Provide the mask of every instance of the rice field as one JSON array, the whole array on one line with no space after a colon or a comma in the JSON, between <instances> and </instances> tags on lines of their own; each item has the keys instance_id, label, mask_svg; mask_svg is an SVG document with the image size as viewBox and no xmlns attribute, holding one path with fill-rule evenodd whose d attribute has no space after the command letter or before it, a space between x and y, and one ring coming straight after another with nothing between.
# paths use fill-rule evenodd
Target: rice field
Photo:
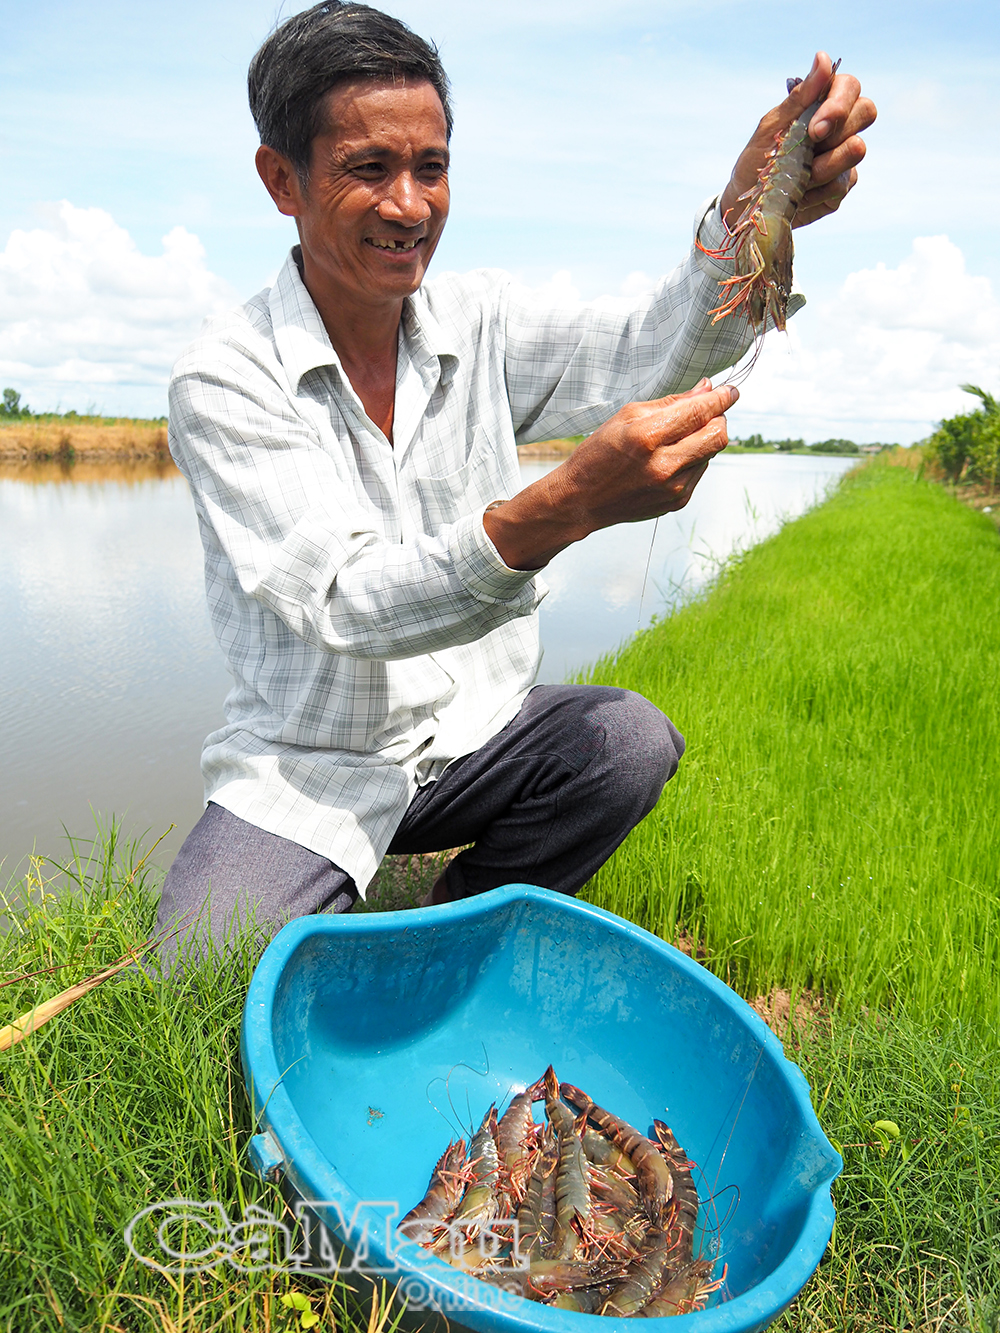
<instances>
[{"instance_id":1,"label":"rice field","mask_svg":"<svg viewBox=\"0 0 1000 1333\"><path fill-rule=\"evenodd\" d=\"M1000 707L1000 539L989 517L967 509L905 469L876 462L847 476L832 498L729 566L709 595L637 637L621 654L598 664L588 679L635 689L663 707L689 741L685 759L656 810L593 881L592 900L673 940L679 925L700 947L708 966L750 996L779 986L819 991L845 1016L901 1010L924 1023L958 1019L996 1034L1000 972Z\"/></svg>"}]
</instances>

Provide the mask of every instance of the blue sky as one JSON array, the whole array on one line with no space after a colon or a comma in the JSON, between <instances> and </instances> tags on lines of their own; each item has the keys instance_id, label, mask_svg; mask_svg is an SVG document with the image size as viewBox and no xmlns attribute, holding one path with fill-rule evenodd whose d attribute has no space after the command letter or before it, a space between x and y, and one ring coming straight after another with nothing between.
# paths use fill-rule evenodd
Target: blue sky
<instances>
[{"instance_id":1,"label":"blue sky","mask_svg":"<svg viewBox=\"0 0 1000 1333\"><path fill-rule=\"evenodd\" d=\"M731 419L732 432L913 440L962 403L958 380L974 378L1000 388L1000 155L993 123L1000 76L1000 20L995 3L806 5L634 0L611 7L591 0L515 0L488 8L446 0L403 0L384 6L440 45L456 102L452 215L434 270L501 266L532 284L584 297L635 290L683 257L696 205L719 190L758 117L781 97L786 75L805 72L818 46L841 58L880 106L860 184L838 217L797 233L796 277L810 300L787 339L772 338ZM256 138L244 97L246 63L276 20L304 6L229 0L177 0L170 6L108 0L96 7L74 0L3 1L4 40L0 56L0 159L7 187L0 195L0 375L36 407L98 407L109 412L162 412L169 363L206 313L254 293L273 277L293 239L289 222L276 214L252 167Z\"/></svg>"}]
</instances>

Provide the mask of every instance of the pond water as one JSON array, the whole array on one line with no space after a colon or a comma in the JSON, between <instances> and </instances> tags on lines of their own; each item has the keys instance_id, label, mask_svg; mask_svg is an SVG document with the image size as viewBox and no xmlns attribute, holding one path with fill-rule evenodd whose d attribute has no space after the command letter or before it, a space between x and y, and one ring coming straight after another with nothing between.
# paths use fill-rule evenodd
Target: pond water
<instances>
[{"instance_id":1,"label":"pond water","mask_svg":"<svg viewBox=\"0 0 1000 1333\"><path fill-rule=\"evenodd\" d=\"M0 889L34 850L58 860L69 855L69 833L85 855L98 818L105 827L114 813L126 834L154 840L174 824L153 858L166 867L202 809L199 751L204 736L223 722L222 703L231 682L209 627L203 587L200 544L187 487L180 475L143 475L141 469L90 469L69 474L0 475L0 667L4 719L0 737ZM540 681L559 681L620 644L638 628L705 583L729 554L768 535L816 502L853 460L787 456L723 455L714 460L686 510L653 523L629 525L597 534L558 556L543 575L551 590L542 607L543 660ZM557 464L527 459L521 466L525 485Z\"/></svg>"}]
</instances>

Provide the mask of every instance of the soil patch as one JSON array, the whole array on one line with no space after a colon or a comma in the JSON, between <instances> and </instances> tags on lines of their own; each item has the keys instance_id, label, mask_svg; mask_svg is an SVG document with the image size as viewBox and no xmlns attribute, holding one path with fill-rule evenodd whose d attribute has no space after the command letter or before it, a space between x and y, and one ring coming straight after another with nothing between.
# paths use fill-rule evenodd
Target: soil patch
<instances>
[{"instance_id":1,"label":"soil patch","mask_svg":"<svg viewBox=\"0 0 1000 1333\"><path fill-rule=\"evenodd\" d=\"M804 1041L829 1031L830 1017L820 994L806 990L797 992L793 1006L792 993L786 989L775 988L766 995L761 995L750 1001L750 1005L784 1044L798 1047Z\"/></svg>"}]
</instances>

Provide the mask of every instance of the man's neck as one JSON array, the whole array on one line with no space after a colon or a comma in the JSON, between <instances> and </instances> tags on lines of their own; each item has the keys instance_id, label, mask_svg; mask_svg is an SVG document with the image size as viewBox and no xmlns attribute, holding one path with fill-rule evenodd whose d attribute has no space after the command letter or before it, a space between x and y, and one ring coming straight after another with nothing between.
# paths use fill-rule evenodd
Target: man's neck
<instances>
[{"instance_id":1,"label":"man's neck","mask_svg":"<svg viewBox=\"0 0 1000 1333\"><path fill-rule=\"evenodd\" d=\"M353 301L349 294L327 289L323 283L316 281L307 264L301 269L304 284L317 308L343 369L370 419L392 444L392 436L399 327L402 315L403 299L374 306Z\"/></svg>"}]
</instances>

